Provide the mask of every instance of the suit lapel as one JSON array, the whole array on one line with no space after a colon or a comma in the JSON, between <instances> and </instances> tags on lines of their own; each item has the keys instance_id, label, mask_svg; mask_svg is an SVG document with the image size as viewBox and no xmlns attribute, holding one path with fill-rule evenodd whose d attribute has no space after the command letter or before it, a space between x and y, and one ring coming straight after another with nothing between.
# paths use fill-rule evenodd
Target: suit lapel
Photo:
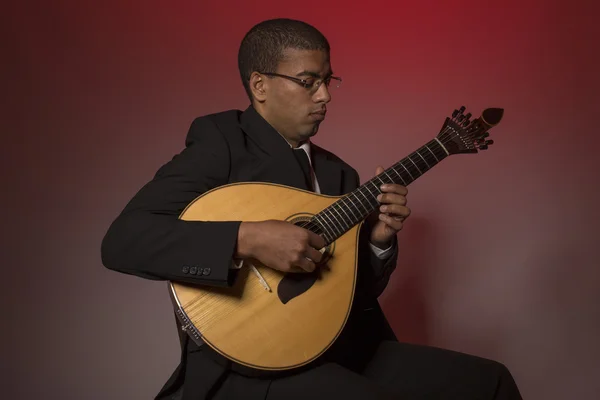
<instances>
[{"instance_id":1,"label":"suit lapel","mask_svg":"<svg viewBox=\"0 0 600 400\"><path fill-rule=\"evenodd\" d=\"M245 110L240 119L241 128L263 151L269 155L271 171L276 174L277 182L285 185L308 190L301 167L297 161L289 144L251 105ZM340 163L331 158L328 152L311 142L311 158L314 171L323 194L336 196L342 194L342 171Z\"/></svg>"},{"instance_id":2,"label":"suit lapel","mask_svg":"<svg viewBox=\"0 0 600 400\"><path fill-rule=\"evenodd\" d=\"M240 124L242 129L263 151L269 155L268 166L269 174L273 174L273 180L281 184L306 190L309 190L306 184L303 171L295 157L292 149L287 141L251 106L244 111L240 118Z\"/></svg>"}]
</instances>

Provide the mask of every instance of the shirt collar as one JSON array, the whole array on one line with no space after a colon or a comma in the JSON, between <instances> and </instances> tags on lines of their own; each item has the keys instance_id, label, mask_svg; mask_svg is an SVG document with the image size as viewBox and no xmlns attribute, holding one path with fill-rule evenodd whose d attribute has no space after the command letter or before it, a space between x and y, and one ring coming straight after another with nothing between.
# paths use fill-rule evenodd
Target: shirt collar
<instances>
[{"instance_id":1,"label":"shirt collar","mask_svg":"<svg viewBox=\"0 0 600 400\"><path fill-rule=\"evenodd\" d=\"M308 157L309 161L312 167L311 150L311 144L310 139L306 139L302 144L297 147L297 149L303 149L306 153ZM289 146L293 149L293 147L285 137L278 132L283 139L287 142Z\"/></svg>"},{"instance_id":2,"label":"shirt collar","mask_svg":"<svg viewBox=\"0 0 600 400\"><path fill-rule=\"evenodd\" d=\"M298 145L298 149L303 149L306 153L308 157L309 161L312 167L311 150L311 145L310 140L305 140L299 147Z\"/></svg>"}]
</instances>

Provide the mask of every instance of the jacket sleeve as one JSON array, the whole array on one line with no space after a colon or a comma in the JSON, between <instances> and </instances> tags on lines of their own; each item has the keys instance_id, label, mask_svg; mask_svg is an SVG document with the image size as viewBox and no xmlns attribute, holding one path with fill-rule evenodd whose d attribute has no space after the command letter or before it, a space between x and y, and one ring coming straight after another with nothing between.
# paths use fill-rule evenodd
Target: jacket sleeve
<instances>
[{"instance_id":1,"label":"jacket sleeve","mask_svg":"<svg viewBox=\"0 0 600 400\"><path fill-rule=\"evenodd\" d=\"M159 169L151 181L144 185L130 201L110 226L101 244L101 256L104 266L109 269L150 279L176 281L215 286L227 286L232 284L236 271L230 269L237 242L237 237L240 221L211 222L207 221L186 221L179 219L180 214L191 201L208 190L227 183L230 163L229 147L222 134L207 116L193 121L188 132L184 149Z\"/></svg>"},{"instance_id":2,"label":"jacket sleeve","mask_svg":"<svg viewBox=\"0 0 600 400\"><path fill-rule=\"evenodd\" d=\"M371 228L368 217L363 224L359 236L359 244L360 248L359 255L359 263L360 275L365 284L363 286L368 296L376 298L380 296L386 288L392 273L396 267L398 255L398 245L397 236L394 236L389 252L391 253L382 258L374 251L370 245L370 236ZM360 179L358 174L355 170L356 188L360 187Z\"/></svg>"},{"instance_id":3,"label":"jacket sleeve","mask_svg":"<svg viewBox=\"0 0 600 400\"><path fill-rule=\"evenodd\" d=\"M359 259L360 267L368 266L368 270L363 275L367 282L366 289L369 296L377 298L381 295L387 286L391 275L396 268L398 252L397 236L393 238L391 253L388 258L382 259L370 248L364 249L369 242L370 232L371 228L366 220L360 232L360 246L363 248L359 255Z\"/></svg>"}]
</instances>

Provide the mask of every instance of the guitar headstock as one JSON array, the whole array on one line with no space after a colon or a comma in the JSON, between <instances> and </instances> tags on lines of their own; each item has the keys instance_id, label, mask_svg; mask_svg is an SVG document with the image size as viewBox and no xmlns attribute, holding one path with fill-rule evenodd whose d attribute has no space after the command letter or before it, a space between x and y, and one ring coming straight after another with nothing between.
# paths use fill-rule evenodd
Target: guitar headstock
<instances>
[{"instance_id":1,"label":"guitar headstock","mask_svg":"<svg viewBox=\"0 0 600 400\"><path fill-rule=\"evenodd\" d=\"M464 105L458 110L454 110L452 117L447 117L437 138L446 148L450 154L472 153L476 153L480 150L486 150L488 146L493 144L493 140L489 140L489 130L500 122L502 118L504 110L500 108L489 108L484 110L479 118L470 121L471 113L463 114L465 110Z\"/></svg>"}]
</instances>

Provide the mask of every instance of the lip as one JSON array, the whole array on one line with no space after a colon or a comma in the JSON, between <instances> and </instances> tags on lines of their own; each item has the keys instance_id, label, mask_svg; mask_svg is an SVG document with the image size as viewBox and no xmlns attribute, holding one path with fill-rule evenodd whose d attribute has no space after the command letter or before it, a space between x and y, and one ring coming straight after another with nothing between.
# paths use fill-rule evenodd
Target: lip
<instances>
[{"instance_id":1,"label":"lip","mask_svg":"<svg viewBox=\"0 0 600 400\"><path fill-rule=\"evenodd\" d=\"M326 115L326 111L320 111L316 112L310 113L310 116L315 119L320 120L324 120Z\"/></svg>"}]
</instances>

